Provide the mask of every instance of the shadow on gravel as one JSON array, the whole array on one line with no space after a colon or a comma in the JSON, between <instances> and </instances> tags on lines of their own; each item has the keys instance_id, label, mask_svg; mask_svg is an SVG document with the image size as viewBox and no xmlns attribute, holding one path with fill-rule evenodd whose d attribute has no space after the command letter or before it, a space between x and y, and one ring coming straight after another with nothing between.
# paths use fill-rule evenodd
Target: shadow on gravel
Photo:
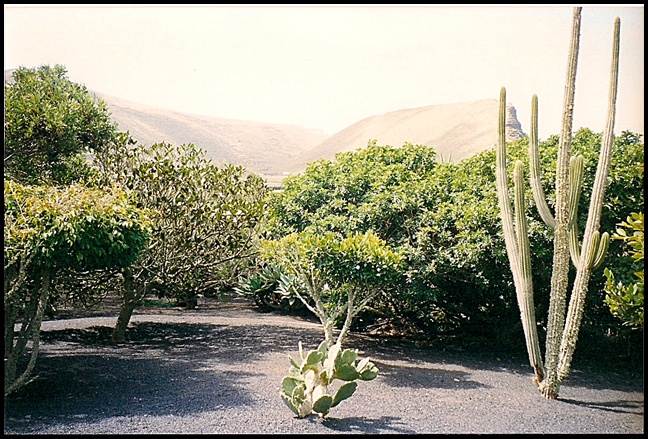
<instances>
[{"instance_id":1,"label":"shadow on gravel","mask_svg":"<svg viewBox=\"0 0 648 439\"><path fill-rule=\"evenodd\" d=\"M42 332L43 353L38 359L35 372L40 377L5 399L5 429L18 430L53 424L66 425L82 422L86 423L119 416L139 416L188 415L234 407L247 407L255 404L254 396L247 390L245 380L254 374L246 372L261 354L294 352L300 340L306 349L314 349L323 339L322 330L261 325L231 326L204 324L143 322L130 326L126 334L127 342L116 347L109 343L112 328L103 326ZM497 352L453 349L445 350L437 346L421 347L407 341L389 340L351 333L345 347L360 349L361 356L369 356L381 367L381 373L388 385L397 388L479 389L489 386L470 379L470 370L488 370L531 375L525 355L506 356ZM373 419L356 417L341 419L329 418L317 422L333 431L370 433L388 430L400 433L411 433L407 429L399 427L398 418L384 417ZM565 385L628 390L629 382L618 377L602 380L602 375L576 372ZM562 400L567 403L604 410L623 412L643 407L643 401L616 401L593 403L574 400ZM458 371L443 364L463 366L469 371ZM637 380L630 389L637 392Z\"/></svg>"},{"instance_id":2,"label":"shadow on gravel","mask_svg":"<svg viewBox=\"0 0 648 439\"><path fill-rule=\"evenodd\" d=\"M559 398L562 402L579 406L605 411L617 413L637 414L639 412L643 413L643 408L644 404L643 399L634 401L620 400L615 401L599 402L595 403L566 398Z\"/></svg>"},{"instance_id":3,"label":"shadow on gravel","mask_svg":"<svg viewBox=\"0 0 648 439\"><path fill-rule=\"evenodd\" d=\"M294 351L298 340L312 344L319 343L320 332L304 329L298 330L273 326L240 327L202 324L172 324L143 322L128 328L126 344L114 346L109 343L112 328L103 326L42 332L43 350L37 361L35 373L38 378L5 399L5 428L24 425L71 424L81 422L96 422L102 419L120 416L133 416L184 415L254 404L252 397L245 388L245 378L253 375L244 371L249 367L236 368L236 364L254 361L260 353ZM215 362L224 362L231 366L232 370L218 371L209 366Z\"/></svg>"},{"instance_id":4,"label":"shadow on gravel","mask_svg":"<svg viewBox=\"0 0 648 439\"><path fill-rule=\"evenodd\" d=\"M46 343L70 342L89 347L103 346L112 351L126 352L130 350L140 352L158 352L165 357L190 360L202 360L236 362L250 360L262 353L291 351L297 349L297 344L300 339L304 344L317 346L321 340L320 330L286 328L268 325L248 326L233 326L210 324L144 322L131 325L126 332L126 343L114 347L109 343L112 328L100 326L83 329L70 329L54 331L44 331L41 337Z\"/></svg>"},{"instance_id":5,"label":"shadow on gravel","mask_svg":"<svg viewBox=\"0 0 648 439\"><path fill-rule=\"evenodd\" d=\"M387 433L410 434L417 434L415 430L398 426L399 418L386 416L375 419L370 419L363 417L354 417L339 419L328 417L324 419L308 419L313 423L318 423L324 427L337 432L344 433L381 434Z\"/></svg>"},{"instance_id":6,"label":"shadow on gravel","mask_svg":"<svg viewBox=\"0 0 648 439\"><path fill-rule=\"evenodd\" d=\"M421 389L450 389L463 390L483 388L488 388L489 386L469 379L470 373L466 372L435 368L426 368L406 366L380 365L380 375L388 385L395 387Z\"/></svg>"},{"instance_id":7,"label":"shadow on gravel","mask_svg":"<svg viewBox=\"0 0 648 439\"><path fill-rule=\"evenodd\" d=\"M44 356L39 359L39 378L5 400L5 425L18 424L25 421L48 424L53 421L64 425L79 422L94 422L107 418L119 416L129 416L186 415L194 412L216 410L227 407L248 405L253 402L240 383L251 374L228 371L216 372L202 370L185 358L165 359L161 358L147 359L132 355L115 355L106 352L89 355Z\"/></svg>"},{"instance_id":8,"label":"shadow on gravel","mask_svg":"<svg viewBox=\"0 0 648 439\"><path fill-rule=\"evenodd\" d=\"M452 364L474 370L481 370L526 375L530 381L534 374L529 364L525 347L516 352L509 349L498 349L494 347L463 344L459 341L452 343L441 342L428 345L410 340L384 338L362 334L351 333L346 345L355 348L376 359L382 358L392 361L400 361L408 363L409 367L395 373L403 374L414 365L424 366L431 363ZM604 389L631 392L643 391L643 363L635 361L631 364L623 361L614 362L612 358L601 358L588 352L577 348L570 373L563 385L573 387L581 387L591 389ZM457 376L447 376L451 372L447 369L433 371L440 374L445 373L448 378L456 378L463 382L460 372L454 372ZM380 369L387 372L387 365ZM392 385L399 386L396 382Z\"/></svg>"}]
</instances>

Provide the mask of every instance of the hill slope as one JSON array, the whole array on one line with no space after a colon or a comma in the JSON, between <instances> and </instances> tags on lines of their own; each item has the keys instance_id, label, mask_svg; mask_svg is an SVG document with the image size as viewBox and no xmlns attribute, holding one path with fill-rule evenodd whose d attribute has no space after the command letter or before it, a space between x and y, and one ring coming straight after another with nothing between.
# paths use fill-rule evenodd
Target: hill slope
<instances>
[{"instance_id":1,"label":"hill slope","mask_svg":"<svg viewBox=\"0 0 648 439\"><path fill-rule=\"evenodd\" d=\"M440 160L451 160L456 162L480 152L496 146L497 140L499 101L493 99L464 103L428 106L391 112L366 118L331 136L312 149L301 154L288 165L290 172L301 172L306 168L306 164L317 159L333 159L337 152L352 151L366 146L370 140L375 139L379 145L401 146L406 142L434 147ZM515 108L509 104L507 110L507 141L515 140L524 136L521 125L517 119Z\"/></svg>"},{"instance_id":2,"label":"hill slope","mask_svg":"<svg viewBox=\"0 0 648 439\"><path fill-rule=\"evenodd\" d=\"M96 92L95 94L105 101L120 130L129 132L138 142L148 145L162 141L174 144L192 143L206 151L206 156L216 163L226 162L245 166L249 170L262 174L282 173L282 165L302 152L315 146L328 136L322 131L300 127L195 115L153 108Z\"/></svg>"},{"instance_id":3,"label":"hill slope","mask_svg":"<svg viewBox=\"0 0 648 439\"><path fill-rule=\"evenodd\" d=\"M367 146L368 141L375 139L379 145L401 146L406 142L431 146L437 151L440 160L458 161L496 146L499 102L494 99L455 104L435 105L395 111L368 117L329 137L323 131L294 126L195 115L155 108L92 91L105 102L120 130L129 132L139 142L148 145L163 141L174 144L192 143L206 151L206 156L216 163L231 163L244 166L266 178L269 184L277 187L286 175L302 172L308 163L320 159L333 159L338 152L351 151ZM509 103L507 118L507 140L511 141L524 136L514 107ZM5 81L11 81L12 70L5 70Z\"/></svg>"}]
</instances>

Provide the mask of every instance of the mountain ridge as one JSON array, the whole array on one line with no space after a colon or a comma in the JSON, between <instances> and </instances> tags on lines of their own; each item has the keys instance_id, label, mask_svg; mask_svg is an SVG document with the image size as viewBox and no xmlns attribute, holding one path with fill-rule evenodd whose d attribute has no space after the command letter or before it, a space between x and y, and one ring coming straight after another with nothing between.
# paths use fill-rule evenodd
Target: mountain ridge
<instances>
[{"instance_id":1,"label":"mountain ridge","mask_svg":"<svg viewBox=\"0 0 648 439\"><path fill-rule=\"evenodd\" d=\"M369 141L375 140L382 145L400 146L405 143L420 144L433 147L441 159L457 162L496 145L497 141L499 103L495 98L462 103L435 105L393 111L365 118L329 137L314 148L301 154L289 165L292 172L302 172L308 162L322 159L332 160L337 152L350 151L366 146ZM513 106L510 102L507 106L506 129L506 141L512 141L525 136Z\"/></svg>"},{"instance_id":2,"label":"mountain ridge","mask_svg":"<svg viewBox=\"0 0 648 439\"><path fill-rule=\"evenodd\" d=\"M421 144L435 148L440 160L459 161L496 146L499 103L496 99L486 99L468 102L425 106L383 113L365 118L330 136L320 130L304 128L299 126L249 121L191 114L146 106L97 92L93 92L106 103L121 131L128 131L139 143L150 144L163 141L174 144L191 143L206 151L206 156L216 163L226 162L241 165L265 178L271 186L278 187L286 176L304 172L308 163L321 159L332 160L338 152L354 151L374 140L380 145L401 146L406 143ZM512 141L526 136L510 102L507 106L506 125L506 141Z\"/></svg>"},{"instance_id":3,"label":"mountain ridge","mask_svg":"<svg viewBox=\"0 0 648 439\"><path fill-rule=\"evenodd\" d=\"M337 153L358 150L374 140L380 145L401 146L406 143L421 144L434 148L440 160L459 161L496 146L499 115L499 102L495 99L485 99L462 103L431 105L393 111L367 117L330 136L321 130L292 125L250 121L192 114L158 108L126 100L89 89L88 91L104 101L120 131L128 131L135 140L146 145L163 142L179 145L191 143L205 151L205 156L216 164L230 163L243 166L249 171L261 175L271 186L278 187L286 176L303 172L308 163L321 159L332 160ZM508 103L506 119L506 139L512 141L525 136L513 105ZM5 82L11 82L13 69L5 70Z\"/></svg>"}]
</instances>

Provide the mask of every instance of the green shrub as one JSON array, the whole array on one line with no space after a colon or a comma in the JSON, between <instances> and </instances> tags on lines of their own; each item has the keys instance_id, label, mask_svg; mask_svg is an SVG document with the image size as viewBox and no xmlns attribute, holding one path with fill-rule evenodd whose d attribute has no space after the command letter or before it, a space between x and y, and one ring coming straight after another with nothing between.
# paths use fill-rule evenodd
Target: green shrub
<instances>
[{"instance_id":1,"label":"green shrub","mask_svg":"<svg viewBox=\"0 0 648 439\"><path fill-rule=\"evenodd\" d=\"M269 222L272 236L280 237L297 232L323 233L330 232L342 237L354 233L373 232L404 257L404 279L400 284L380 292L370 305L386 324L403 333L440 334L469 334L508 343L524 343L512 279L501 230L495 182L495 150L485 151L459 163L436 163L433 148L406 144L399 148L371 144L355 152L339 153L333 161L322 160L309 164L305 172L287 179L281 191L271 194L269 201ZM615 151L610 168L608 194L601 222L601 231L613 231L620 219L643 207L643 173L635 165L643 162L644 151L640 136L624 131L615 140ZM546 324L553 249L551 234L530 204L527 209L538 308L536 314L541 326ZM592 276L590 290L598 293L589 295L582 331L598 335L623 333L604 301L605 278L601 269ZM589 201L602 135L583 128L573 136L572 149L585 157L585 168L582 202ZM551 207L554 199L555 163L559 137L553 135L541 144L543 185ZM627 272L632 269L622 257L623 249L614 241L609 248L606 265L616 272ZM512 162L519 158L528 165L528 139L524 138L507 145ZM579 209L580 231L585 225L587 207ZM529 187L526 202L531 203L533 198Z\"/></svg>"}]
</instances>

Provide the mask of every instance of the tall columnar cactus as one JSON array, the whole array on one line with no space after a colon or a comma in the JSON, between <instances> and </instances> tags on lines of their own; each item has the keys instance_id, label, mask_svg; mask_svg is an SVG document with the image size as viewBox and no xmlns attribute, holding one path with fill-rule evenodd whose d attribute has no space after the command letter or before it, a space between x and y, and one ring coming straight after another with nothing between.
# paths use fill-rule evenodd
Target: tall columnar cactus
<instances>
[{"instance_id":1,"label":"tall columnar cactus","mask_svg":"<svg viewBox=\"0 0 648 439\"><path fill-rule=\"evenodd\" d=\"M300 418L316 413L321 417L326 416L332 407L336 406L342 401L352 396L357 388L357 379L366 381L375 379L379 372L376 366L367 358L358 361L358 351L349 349L341 350L341 344L337 342L329 348L327 342L323 341L316 350L310 350L305 354L299 341L300 364L290 356L291 366L289 370L289 375L283 378L281 385L281 396L288 407ZM333 382L338 379L346 382L333 393L332 388Z\"/></svg>"},{"instance_id":2,"label":"tall columnar cactus","mask_svg":"<svg viewBox=\"0 0 648 439\"><path fill-rule=\"evenodd\" d=\"M608 118L603 138L582 244L579 243L577 220L578 206L582 190L583 168L583 157L571 155L571 145L574 93L579 42L581 8L577 6L574 10L572 35L565 92L563 119L557 162L555 215L551 213L541 183L537 129L537 96L533 96L530 138L530 177L535 203L544 222L554 230L554 252L546 343L545 362L542 362L535 319L529 242L524 207L524 186L523 165L521 161L515 162L514 179L514 215L511 210L508 190L505 135L506 91L502 88L500 96L499 130L496 166L496 180L506 247L513 275L530 362L535 372L534 380L545 399L558 398L560 384L568 376L582 318L589 279L593 270L600 266L607 250L609 234L599 232L601 215L611 159L617 96L620 25L619 17L615 18ZM570 257L577 270L567 310L567 292L569 284L569 267Z\"/></svg>"}]
</instances>

